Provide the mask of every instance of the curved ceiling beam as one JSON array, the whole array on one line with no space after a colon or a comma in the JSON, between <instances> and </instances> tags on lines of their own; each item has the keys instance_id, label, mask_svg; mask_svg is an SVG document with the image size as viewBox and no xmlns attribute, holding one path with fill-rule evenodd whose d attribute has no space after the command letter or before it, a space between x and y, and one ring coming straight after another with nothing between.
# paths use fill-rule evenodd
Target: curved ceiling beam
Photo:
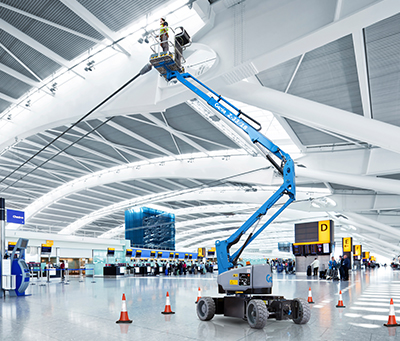
<instances>
[{"instance_id":1,"label":"curved ceiling beam","mask_svg":"<svg viewBox=\"0 0 400 341\"><path fill-rule=\"evenodd\" d=\"M229 86L224 89L224 95L254 106L277 113L282 116L310 126L327 130L389 150L400 153L400 127L395 126L378 120L372 120L362 116L326 105L258 85L243 81Z\"/></svg>"},{"instance_id":2,"label":"curved ceiling beam","mask_svg":"<svg viewBox=\"0 0 400 341\"><path fill-rule=\"evenodd\" d=\"M207 81L210 87L223 87L228 79L239 80L250 76L337 39L399 12L400 3L396 0L385 0L361 10L364 6L356 5L353 13L349 13L345 18L332 23L335 8L327 3L305 0L301 2L292 2L290 6L271 6L270 2L260 1L246 9L246 27L250 32L273 31L277 34L266 36L267 41L260 45L256 34L248 34L249 41L246 41L246 58L253 63L248 62L234 66L231 51L231 41L232 9L223 8L215 15L218 25L202 36L198 43L206 45L217 53L224 62L217 65L212 72L201 77L201 81ZM146 44L134 44L129 52L134 52L135 58L129 58L119 53L112 58L107 55L102 61L102 55L96 56L96 62L101 61L94 72L86 74L84 82L78 78L70 80L61 86L56 96L35 102L29 113L22 112L5 125L0 136L0 150L13 143L16 135L21 139L43 130L73 122L90 110L115 90L116 84L124 84L147 63L150 52ZM160 111L193 98L193 94L179 86L158 88L162 83L156 71L140 78L126 91L109 107L92 115L92 118L131 113ZM278 18L289 18L292 25L288 26L286 21ZM300 9L303 16L296 15ZM55 106L57 110L57 115L53 115ZM310 10L305 12L301 10L306 7ZM115 103L120 101L124 102L120 105ZM105 31L98 27L99 31Z\"/></svg>"},{"instance_id":3,"label":"curved ceiling beam","mask_svg":"<svg viewBox=\"0 0 400 341\"><path fill-rule=\"evenodd\" d=\"M400 181L396 180L389 179L383 178L378 178L371 176L366 176L332 172L314 170L306 168L300 167L296 167L296 176L306 177L312 179L317 179L323 182L331 182L353 187L365 189L369 189L378 192L382 192L394 194L400 194Z\"/></svg>"},{"instance_id":4,"label":"curved ceiling beam","mask_svg":"<svg viewBox=\"0 0 400 341\"><path fill-rule=\"evenodd\" d=\"M182 156L182 160L171 160L167 158L163 159L162 163L158 160L151 163L145 162L140 162L123 165L104 170L87 175L56 188L31 204L25 209L27 221L43 209L57 201L67 196L82 190L110 183L126 181L134 179L169 178L186 178L189 173L191 177L202 179L214 180L217 173L219 178L229 178L233 181L237 173L236 169L241 169L242 172L248 172L268 165L265 159L246 156L233 156L227 161L217 157L213 157L193 158L193 154L186 157ZM237 181L243 180L240 177ZM264 177L265 182L269 181ZM201 187L196 186L198 190ZM272 172L270 177L272 180Z\"/></svg>"},{"instance_id":5,"label":"curved ceiling beam","mask_svg":"<svg viewBox=\"0 0 400 341\"><path fill-rule=\"evenodd\" d=\"M179 209L174 210L173 213L177 216L194 215L202 213L214 213L233 212L237 212L256 209L260 206L256 204L224 204L222 205L205 205L190 207Z\"/></svg>"},{"instance_id":6,"label":"curved ceiling beam","mask_svg":"<svg viewBox=\"0 0 400 341\"><path fill-rule=\"evenodd\" d=\"M187 220L180 222L176 222L175 225L176 230L181 230L178 232L182 232L182 234L189 232L198 232L200 227L196 225L201 225L208 224L212 223L214 224L218 222L225 222L229 223L235 221L235 222L239 221L243 221L247 219L250 215L250 214L241 214L221 215L217 215L210 217L194 219ZM206 226L211 228L211 225ZM231 205L226 205L229 206Z\"/></svg>"},{"instance_id":7,"label":"curved ceiling beam","mask_svg":"<svg viewBox=\"0 0 400 341\"><path fill-rule=\"evenodd\" d=\"M195 245L199 245L210 244L214 245L217 239L222 240L228 238L233 233L237 230L237 226L232 226L232 228L228 228L223 232L219 231L211 233L205 233L197 237L191 238L176 245L176 247L186 248ZM286 238L290 238L290 240L293 240L293 229L285 231L279 233L280 237ZM257 245L257 242L261 243L260 242L259 238L253 241L255 242L249 245L253 245L251 246ZM264 231L264 238L269 238L267 231ZM237 246L242 245L245 239L243 237L241 240L242 244L238 243ZM273 229L273 224L269 226ZM265 239L263 243L265 246ZM274 242L276 241L271 241Z\"/></svg>"},{"instance_id":8,"label":"curved ceiling beam","mask_svg":"<svg viewBox=\"0 0 400 341\"><path fill-rule=\"evenodd\" d=\"M400 238L400 230L389 225L384 224L380 222L368 218L360 214L359 214L352 212L343 212L345 213L342 213L352 220L351 224L355 222L356 222L360 225L363 225L360 223L367 224L373 227L375 231L376 232L388 235L390 237L396 236Z\"/></svg>"},{"instance_id":9,"label":"curved ceiling beam","mask_svg":"<svg viewBox=\"0 0 400 341\"><path fill-rule=\"evenodd\" d=\"M349 226L353 226L359 229L374 233L376 235L384 235L392 239L396 237L400 240L400 231L396 231L396 229L392 228L386 231L381 229L364 224L352 219L346 219L342 217L338 217L340 218L335 218L335 220L344 225Z\"/></svg>"},{"instance_id":10,"label":"curved ceiling beam","mask_svg":"<svg viewBox=\"0 0 400 341\"><path fill-rule=\"evenodd\" d=\"M400 195L370 194L335 194L325 197L334 201L324 202L311 200L307 201L296 202L291 205L291 209L293 209L310 212L325 212L328 208L340 212L359 212L383 210L396 210L400 205Z\"/></svg>"}]
</instances>

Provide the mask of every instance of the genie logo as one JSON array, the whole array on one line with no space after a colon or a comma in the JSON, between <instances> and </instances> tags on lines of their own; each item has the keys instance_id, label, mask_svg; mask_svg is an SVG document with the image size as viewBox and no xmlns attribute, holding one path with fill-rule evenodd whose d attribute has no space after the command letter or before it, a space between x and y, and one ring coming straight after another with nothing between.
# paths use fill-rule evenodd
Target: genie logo
<instances>
[{"instance_id":1,"label":"genie logo","mask_svg":"<svg viewBox=\"0 0 400 341\"><path fill-rule=\"evenodd\" d=\"M214 105L216 109L224 114L226 114L226 110L222 107L221 106L219 103L215 103L215 105Z\"/></svg>"},{"instance_id":2,"label":"genie logo","mask_svg":"<svg viewBox=\"0 0 400 341\"><path fill-rule=\"evenodd\" d=\"M266 277L266 282L268 283L272 283L272 277L269 273Z\"/></svg>"}]
</instances>

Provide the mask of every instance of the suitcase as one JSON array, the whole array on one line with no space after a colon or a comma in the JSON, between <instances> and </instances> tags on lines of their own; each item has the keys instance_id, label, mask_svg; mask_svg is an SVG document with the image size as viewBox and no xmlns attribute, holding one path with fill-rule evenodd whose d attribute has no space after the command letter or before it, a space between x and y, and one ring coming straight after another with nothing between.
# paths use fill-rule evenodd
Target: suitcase
<instances>
[{"instance_id":1,"label":"suitcase","mask_svg":"<svg viewBox=\"0 0 400 341\"><path fill-rule=\"evenodd\" d=\"M307 268L307 276L311 276L312 274L312 268L310 264Z\"/></svg>"}]
</instances>

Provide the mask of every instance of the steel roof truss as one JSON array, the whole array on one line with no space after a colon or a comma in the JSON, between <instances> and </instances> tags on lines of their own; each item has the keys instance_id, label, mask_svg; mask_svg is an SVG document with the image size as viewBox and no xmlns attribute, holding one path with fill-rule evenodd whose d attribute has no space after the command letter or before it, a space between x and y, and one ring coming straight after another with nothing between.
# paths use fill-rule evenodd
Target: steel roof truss
<instances>
[{"instance_id":1,"label":"steel roof truss","mask_svg":"<svg viewBox=\"0 0 400 341\"><path fill-rule=\"evenodd\" d=\"M372 114L370 96L369 80L367 68L366 51L364 35L364 30L358 30L352 33L354 52L356 63L358 79L363 110L364 116L371 119L372 118Z\"/></svg>"},{"instance_id":2,"label":"steel roof truss","mask_svg":"<svg viewBox=\"0 0 400 341\"><path fill-rule=\"evenodd\" d=\"M162 147L135 133L124 127L118 123L109 121L111 122L108 122L108 125L112 127L137 140L159 151L165 155L167 155L175 158L176 160L176 155Z\"/></svg>"},{"instance_id":3,"label":"steel roof truss","mask_svg":"<svg viewBox=\"0 0 400 341\"><path fill-rule=\"evenodd\" d=\"M102 41L86 35L76 31L50 21L34 15L24 11L3 3L0 3L0 7L2 7L20 14L30 18L54 27L72 34L93 42L100 44L106 45L106 43Z\"/></svg>"},{"instance_id":4,"label":"steel roof truss","mask_svg":"<svg viewBox=\"0 0 400 341\"><path fill-rule=\"evenodd\" d=\"M33 71L24 63L14 54L5 46L0 42L0 47L4 50L14 59L23 67L30 73L40 82L43 80Z\"/></svg>"},{"instance_id":5,"label":"steel roof truss","mask_svg":"<svg viewBox=\"0 0 400 341\"><path fill-rule=\"evenodd\" d=\"M59 0L66 6L74 12L91 26L105 37L114 43L122 52L128 56L130 55L122 46L116 43L118 39L115 33L111 30L102 22L94 15L81 4L75 0Z\"/></svg>"},{"instance_id":6,"label":"steel roof truss","mask_svg":"<svg viewBox=\"0 0 400 341\"><path fill-rule=\"evenodd\" d=\"M106 155L105 155L90 148L83 146L79 144L74 144L73 147L80 149L84 151L100 157L107 160L112 162L113 163L123 164L124 163L120 160L110 156ZM68 145L74 142L72 141L71 141L62 137L57 140ZM45 132L41 134L43 134L51 138L55 138L54 137L49 134Z\"/></svg>"}]
</instances>

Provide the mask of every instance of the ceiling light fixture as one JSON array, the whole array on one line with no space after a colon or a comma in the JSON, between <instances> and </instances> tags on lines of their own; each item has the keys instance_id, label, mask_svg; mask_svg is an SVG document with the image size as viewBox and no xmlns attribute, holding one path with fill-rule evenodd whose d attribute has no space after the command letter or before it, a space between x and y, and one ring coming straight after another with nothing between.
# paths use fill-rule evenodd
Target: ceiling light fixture
<instances>
[{"instance_id":1,"label":"ceiling light fixture","mask_svg":"<svg viewBox=\"0 0 400 341\"><path fill-rule=\"evenodd\" d=\"M57 87L57 83L55 83L57 82L53 83L50 89L49 89L52 94L56 94L54 93L56 92L58 88Z\"/></svg>"},{"instance_id":2,"label":"ceiling light fixture","mask_svg":"<svg viewBox=\"0 0 400 341\"><path fill-rule=\"evenodd\" d=\"M83 69L86 71L93 71L94 69L94 67L95 61L93 60L88 62L86 67Z\"/></svg>"}]
</instances>

